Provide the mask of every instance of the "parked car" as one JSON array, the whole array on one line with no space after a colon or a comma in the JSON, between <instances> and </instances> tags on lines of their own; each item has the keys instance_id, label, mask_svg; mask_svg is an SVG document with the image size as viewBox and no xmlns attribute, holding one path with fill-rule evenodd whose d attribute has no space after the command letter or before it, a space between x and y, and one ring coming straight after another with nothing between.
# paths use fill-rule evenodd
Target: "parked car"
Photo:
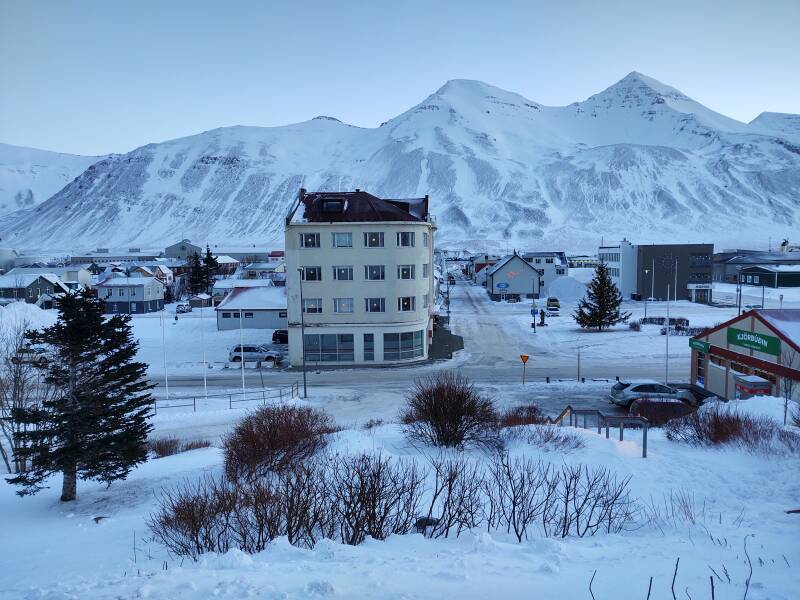
<instances>
[{"instance_id":1,"label":"parked car","mask_svg":"<svg viewBox=\"0 0 800 600\"><path fill-rule=\"evenodd\" d=\"M280 364L282 357L280 352L270 349L262 345L237 345L232 347L229 353L229 362L240 362L244 359L245 362L264 362L276 365Z\"/></svg>"},{"instance_id":2,"label":"parked car","mask_svg":"<svg viewBox=\"0 0 800 600\"><path fill-rule=\"evenodd\" d=\"M559 308L552 308L548 307L545 312L546 316L549 317L560 317L560 312Z\"/></svg>"},{"instance_id":3,"label":"parked car","mask_svg":"<svg viewBox=\"0 0 800 600\"><path fill-rule=\"evenodd\" d=\"M288 344L288 330L278 329L273 332L272 337L272 342L276 344Z\"/></svg>"},{"instance_id":4,"label":"parked car","mask_svg":"<svg viewBox=\"0 0 800 600\"><path fill-rule=\"evenodd\" d=\"M629 408L633 402L648 399L654 400L667 398L676 399L692 404L698 403L695 397L689 390L677 389L670 387L653 380L642 380L644 381L628 382L620 381L613 385L609 400L614 404L622 407Z\"/></svg>"},{"instance_id":5,"label":"parked car","mask_svg":"<svg viewBox=\"0 0 800 600\"><path fill-rule=\"evenodd\" d=\"M49 362L47 351L45 348L37 346L33 347L29 346L27 347L18 348L16 352L11 358L11 362L17 365L22 364L26 364L42 366L46 366Z\"/></svg>"},{"instance_id":6,"label":"parked car","mask_svg":"<svg viewBox=\"0 0 800 600\"><path fill-rule=\"evenodd\" d=\"M556 297L548 297L547 299L546 308L549 309L555 309L559 310L560 308L560 302L558 298Z\"/></svg>"},{"instance_id":7,"label":"parked car","mask_svg":"<svg viewBox=\"0 0 800 600\"><path fill-rule=\"evenodd\" d=\"M186 303L181 303L176 306L176 311L175 309L176 314L181 314L185 313L192 312L192 306Z\"/></svg>"}]
</instances>

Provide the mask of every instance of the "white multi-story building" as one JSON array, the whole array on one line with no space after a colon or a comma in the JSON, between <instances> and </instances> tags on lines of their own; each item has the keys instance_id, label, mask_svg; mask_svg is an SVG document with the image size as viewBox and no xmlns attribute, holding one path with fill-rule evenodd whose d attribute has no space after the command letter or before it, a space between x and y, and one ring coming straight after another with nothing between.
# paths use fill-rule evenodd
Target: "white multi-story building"
<instances>
[{"instance_id":1,"label":"white multi-story building","mask_svg":"<svg viewBox=\"0 0 800 600\"><path fill-rule=\"evenodd\" d=\"M551 283L558 277L569 275L569 264L565 252L561 251L538 251L536 252L525 252L519 255L540 273L539 284L539 288L536 292L536 297L540 297Z\"/></svg>"},{"instance_id":2,"label":"white multi-story building","mask_svg":"<svg viewBox=\"0 0 800 600\"><path fill-rule=\"evenodd\" d=\"M286 281L288 308L289 358L293 367L302 364L303 347L307 364L366 364L411 362L426 359L432 332L432 309L435 302L433 264L435 224L428 212L428 198L393 200L381 199L362 191L339 193L328 192L310 193L301 190L297 202L287 216L285 234Z\"/></svg>"},{"instance_id":3,"label":"white multi-story building","mask_svg":"<svg viewBox=\"0 0 800 600\"><path fill-rule=\"evenodd\" d=\"M610 276L622 295L623 299L630 299L632 294L637 292L637 247L624 239L615 245L602 246L598 247L598 260L606 265Z\"/></svg>"}]
</instances>

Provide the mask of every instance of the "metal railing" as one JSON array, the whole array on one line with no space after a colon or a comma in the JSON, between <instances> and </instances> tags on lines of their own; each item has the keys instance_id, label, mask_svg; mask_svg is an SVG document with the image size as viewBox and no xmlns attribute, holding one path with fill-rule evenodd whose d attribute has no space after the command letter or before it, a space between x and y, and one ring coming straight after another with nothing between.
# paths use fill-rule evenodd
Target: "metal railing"
<instances>
[{"instance_id":1,"label":"metal railing","mask_svg":"<svg viewBox=\"0 0 800 600\"><path fill-rule=\"evenodd\" d=\"M272 388L264 388L240 391L230 391L218 394L203 394L188 396L174 396L167 398L154 398L153 405L153 413L157 415L159 410L191 407L196 413L198 401L227 402L229 409L233 409L235 404L250 402L260 402L265 405L268 400L276 400L280 401L300 397L299 390L299 382L295 382L287 386Z\"/></svg>"},{"instance_id":2,"label":"metal railing","mask_svg":"<svg viewBox=\"0 0 800 600\"><path fill-rule=\"evenodd\" d=\"M643 434L642 441L642 457L647 458L647 440L648 436L649 422L645 417L626 415L607 415L595 409L577 409L567 405L555 419L547 418L548 423L563 426L563 422L565 417L569 416L569 426L579 428L579 416L583 415L583 429L588 429L588 423L587 418L590 416L596 416L596 421L597 433L601 435L603 427L605 428L605 438L610 438L610 427L615 421L619 426L619 440L623 442L624 436L624 431L626 424L641 426Z\"/></svg>"}]
</instances>

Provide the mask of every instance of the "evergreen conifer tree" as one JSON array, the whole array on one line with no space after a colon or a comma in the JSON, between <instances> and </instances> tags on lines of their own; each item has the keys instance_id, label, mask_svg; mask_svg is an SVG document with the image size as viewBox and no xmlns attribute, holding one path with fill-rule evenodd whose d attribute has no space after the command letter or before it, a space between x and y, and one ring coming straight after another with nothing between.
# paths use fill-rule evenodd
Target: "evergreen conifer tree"
<instances>
[{"instance_id":1,"label":"evergreen conifer tree","mask_svg":"<svg viewBox=\"0 0 800 600\"><path fill-rule=\"evenodd\" d=\"M622 296L618 288L612 281L605 263L601 262L597 267L593 278L588 287L586 295L581 301L573 316L576 322L583 328L596 328L600 331L613 325L625 321L630 317L630 313L621 313L620 308L622 300Z\"/></svg>"},{"instance_id":2,"label":"evergreen conifer tree","mask_svg":"<svg viewBox=\"0 0 800 600\"><path fill-rule=\"evenodd\" d=\"M18 454L31 466L29 470L9 479L10 483L21 486L20 495L34 494L43 488L46 478L60 472L63 476L61 501L70 501L76 499L78 479L93 479L108 483L125 478L134 466L146 460L146 438L152 427L147 420L152 402L149 391L154 386L146 381L146 364L135 360L138 344L133 338L128 315L114 315L107 319L103 316L102 302L88 292L66 295L58 302L59 316L56 324L41 331L28 331L25 336L30 344L47 344L50 350L50 361L44 368L45 382L53 386L57 392L37 406L25 407L15 412L15 418L26 425L17 435Z\"/></svg>"},{"instance_id":3,"label":"evergreen conifer tree","mask_svg":"<svg viewBox=\"0 0 800 600\"><path fill-rule=\"evenodd\" d=\"M217 257L213 256L208 245L205 254L202 260L203 264L203 274L205 289L205 293L210 293L215 281L214 277L217 273L219 269L219 265Z\"/></svg>"},{"instance_id":4,"label":"evergreen conifer tree","mask_svg":"<svg viewBox=\"0 0 800 600\"><path fill-rule=\"evenodd\" d=\"M206 286L205 279L205 272L199 255L195 252L189 259L188 268L189 266L189 286L191 294L197 294L204 291Z\"/></svg>"}]
</instances>

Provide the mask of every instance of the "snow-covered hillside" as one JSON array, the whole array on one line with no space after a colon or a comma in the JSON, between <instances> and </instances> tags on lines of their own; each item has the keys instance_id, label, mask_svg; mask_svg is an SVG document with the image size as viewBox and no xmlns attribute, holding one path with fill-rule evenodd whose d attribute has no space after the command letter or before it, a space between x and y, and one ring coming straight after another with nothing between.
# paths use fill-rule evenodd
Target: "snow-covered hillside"
<instances>
[{"instance_id":1,"label":"snow-covered hillside","mask_svg":"<svg viewBox=\"0 0 800 600\"><path fill-rule=\"evenodd\" d=\"M100 157L79 156L21 147L0 143L0 216L17 210L32 208L50 197L79 175Z\"/></svg>"},{"instance_id":2,"label":"snow-covered hillside","mask_svg":"<svg viewBox=\"0 0 800 600\"><path fill-rule=\"evenodd\" d=\"M103 246L158 245L183 237L204 241L282 240L283 216L300 186L315 190L366 189L380 196L404 197L428 194L439 226L439 242L451 247L568 247L588 250L604 239L626 237L641 241L702 241L739 245L745 231L749 240L788 237L800 226L800 148L792 115L762 116L747 125L720 115L658 81L634 72L599 94L565 107L548 107L478 81L452 80L412 109L374 129L352 127L328 117L276 128L230 127L136 149L130 153L102 159L38 208L21 211L0 220L0 236L13 245Z\"/></svg>"}]
</instances>

